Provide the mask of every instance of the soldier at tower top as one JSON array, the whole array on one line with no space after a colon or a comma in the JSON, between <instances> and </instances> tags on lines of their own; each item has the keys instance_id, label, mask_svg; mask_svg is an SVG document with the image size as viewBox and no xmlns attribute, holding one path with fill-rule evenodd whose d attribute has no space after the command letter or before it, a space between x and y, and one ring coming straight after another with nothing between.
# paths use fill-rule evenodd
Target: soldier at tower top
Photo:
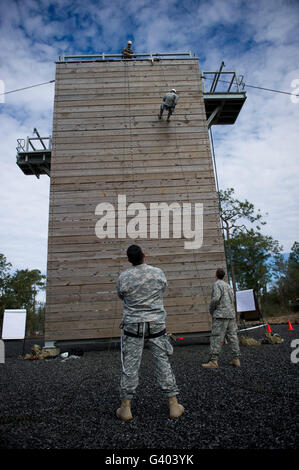
<instances>
[{"instance_id":1,"label":"soldier at tower top","mask_svg":"<svg viewBox=\"0 0 299 470\"><path fill-rule=\"evenodd\" d=\"M166 314L163 304L163 293L167 286L167 281L163 271L159 268L145 264L145 257L141 247L132 244L127 250L128 259L132 266L120 274L117 283L117 291L119 296L123 301L123 320L121 324L123 331L121 338L121 351L122 367L120 396L121 400L121 406L116 413L117 417L125 421L132 419L131 402L138 385L138 373L141 362L145 339L149 341L149 346L155 360L157 379L162 390L168 398L171 418L178 418L184 411L183 406L179 404L176 397L179 393L175 378L168 357L174 352L166 332L165 323Z\"/></svg>"},{"instance_id":2,"label":"soldier at tower top","mask_svg":"<svg viewBox=\"0 0 299 470\"><path fill-rule=\"evenodd\" d=\"M167 121L169 121L170 117L173 113L176 105L177 105L179 98L177 94L176 93L176 89L173 88L163 96L163 101L160 106L160 111L159 116L158 116L161 120L164 109L168 111Z\"/></svg>"},{"instance_id":3,"label":"soldier at tower top","mask_svg":"<svg viewBox=\"0 0 299 470\"><path fill-rule=\"evenodd\" d=\"M127 46L128 47L123 48L121 53L122 53L123 58L127 59L131 59L136 56L134 56L134 51L132 49L132 41L129 40Z\"/></svg>"}]
</instances>

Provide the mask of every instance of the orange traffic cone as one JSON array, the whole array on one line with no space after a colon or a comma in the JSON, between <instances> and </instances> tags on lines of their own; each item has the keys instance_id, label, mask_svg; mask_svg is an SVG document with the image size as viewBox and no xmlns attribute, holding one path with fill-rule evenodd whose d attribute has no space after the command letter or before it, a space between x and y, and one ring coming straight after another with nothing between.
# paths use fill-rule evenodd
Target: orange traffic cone
<instances>
[{"instance_id":1,"label":"orange traffic cone","mask_svg":"<svg viewBox=\"0 0 299 470\"><path fill-rule=\"evenodd\" d=\"M288 321L288 330L294 330L292 326L290 321Z\"/></svg>"},{"instance_id":2,"label":"orange traffic cone","mask_svg":"<svg viewBox=\"0 0 299 470\"><path fill-rule=\"evenodd\" d=\"M267 331L271 333L272 333L272 331L269 324L267 324Z\"/></svg>"}]
</instances>

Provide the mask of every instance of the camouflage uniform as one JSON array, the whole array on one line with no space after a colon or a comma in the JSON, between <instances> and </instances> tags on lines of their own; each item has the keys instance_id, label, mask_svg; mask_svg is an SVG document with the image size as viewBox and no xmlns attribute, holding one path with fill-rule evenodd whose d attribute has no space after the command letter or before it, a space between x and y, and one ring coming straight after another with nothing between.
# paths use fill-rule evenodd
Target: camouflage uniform
<instances>
[{"instance_id":1,"label":"camouflage uniform","mask_svg":"<svg viewBox=\"0 0 299 470\"><path fill-rule=\"evenodd\" d=\"M175 378L169 362L169 357L173 352L165 327L166 313L163 304L163 293L167 286L167 280L162 270L144 263L137 266L133 266L120 274L117 284L118 295L123 301L123 320L121 326L123 333L121 337L121 352L122 362L121 391L120 395L121 399L132 399L138 385L138 376L145 339L149 341L149 346L155 360L157 380L162 390L169 398L179 393Z\"/></svg>"},{"instance_id":2,"label":"camouflage uniform","mask_svg":"<svg viewBox=\"0 0 299 470\"><path fill-rule=\"evenodd\" d=\"M176 105L177 105L179 98L176 94L172 92L169 92L164 95L162 104L160 106L160 115L161 117L165 108L168 112L168 117L170 117L173 113Z\"/></svg>"},{"instance_id":3,"label":"camouflage uniform","mask_svg":"<svg viewBox=\"0 0 299 470\"><path fill-rule=\"evenodd\" d=\"M123 48L121 52L123 56L123 58L130 59L136 56L134 56L134 52L131 47L126 47L124 48Z\"/></svg>"},{"instance_id":4,"label":"camouflage uniform","mask_svg":"<svg viewBox=\"0 0 299 470\"><path fill-rule=\"evenodd\" d=\"M218 360L222 344L222 343L226 337L231 346L232 351L235 358L240 357L240 351L237 333L236 315L235 311L233 290L225 281L218 279L213 286L210 305L210 313L213 317L210 344L210 360Z\"/></svg>"}]
</instances>

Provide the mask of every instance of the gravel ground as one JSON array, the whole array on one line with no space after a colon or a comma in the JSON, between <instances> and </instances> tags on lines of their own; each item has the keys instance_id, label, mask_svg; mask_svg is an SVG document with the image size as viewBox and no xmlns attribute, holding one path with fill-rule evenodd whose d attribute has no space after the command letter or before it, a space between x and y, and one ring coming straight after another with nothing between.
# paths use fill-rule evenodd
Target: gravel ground
<instances>
[{"instance_id":1,"label":"gravel ground","mask_svg":"<svg viewBox=\"0 0 299 470\"><path fill-rule=\"evenodd\" d=\"M296 449L298 445L296 424L297 416L299 365L291 362L291 341L299 337L299 325L293 325L295 331L289 331L287 325L273 325L271 330L284 338L284 344L270 345L263 344L258 347L241 347L242 368L234 368L229 365L231 357L228 344L223 346L219 370L203 370L200 365L208 359L208 344L176 345L171 361L181 391L180 400L186 409L181 419L169 420L167 401L155 382L153 365L150 351L145 347L140 373L141 377L137 395L132 404L133 420L127 423L119 421L115 416L115 410L119 405L119 379L121 367L119 349L115 344L104 350L86 350L80 358L63 361L60 357L41 361L20 361L16 355L22 352L22 345L17 342L6 342L6 362L0 365L1 398L0 407L0 449L63 449L67 448L92 449ZM249 331L251 337L262 340L264 328ZM30 341L25 346L30 349Z\"/></svg>"}]
</instances>

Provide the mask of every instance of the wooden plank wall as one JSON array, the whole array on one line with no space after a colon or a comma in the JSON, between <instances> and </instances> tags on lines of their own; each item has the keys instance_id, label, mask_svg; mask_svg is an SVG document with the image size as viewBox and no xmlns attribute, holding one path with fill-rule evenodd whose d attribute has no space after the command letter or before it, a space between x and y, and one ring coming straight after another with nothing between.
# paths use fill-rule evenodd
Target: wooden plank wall
<instances>
[{"instance_id":1,"label":"wooden plank wall","mask_svg":"<svg viewBox=\"0 0 299 470\"><path fill-rule=\"evenodd\" d=\"M225 265L224 251L203 97L197 59L174 59L151 62L147 60L68 63L57 63L56 74L51 172L45 340L90 339L116 337L120 335L119 325L122 315L122 305L116 294L115 284L119 273L129 266L126 256L126 248L133 243L139 244L145 251L147 263L163 268L169 284L164 300L167 313L167 328L169 332L182 333L205 331L210 329L208 305L216 268ZM98 203L108 202L117 207L117 198L119 194L127 196L127 205L140 201L148 207L150 202L190 202L201 202L204 206L203 246L196 250L184 250L184 239L165 239L98 239L95 233L95 226L100 217L94 214ZM174 86L181 99L169 124L157 119L159 108L164 93Z\"/></svg>"}]
</instances>

